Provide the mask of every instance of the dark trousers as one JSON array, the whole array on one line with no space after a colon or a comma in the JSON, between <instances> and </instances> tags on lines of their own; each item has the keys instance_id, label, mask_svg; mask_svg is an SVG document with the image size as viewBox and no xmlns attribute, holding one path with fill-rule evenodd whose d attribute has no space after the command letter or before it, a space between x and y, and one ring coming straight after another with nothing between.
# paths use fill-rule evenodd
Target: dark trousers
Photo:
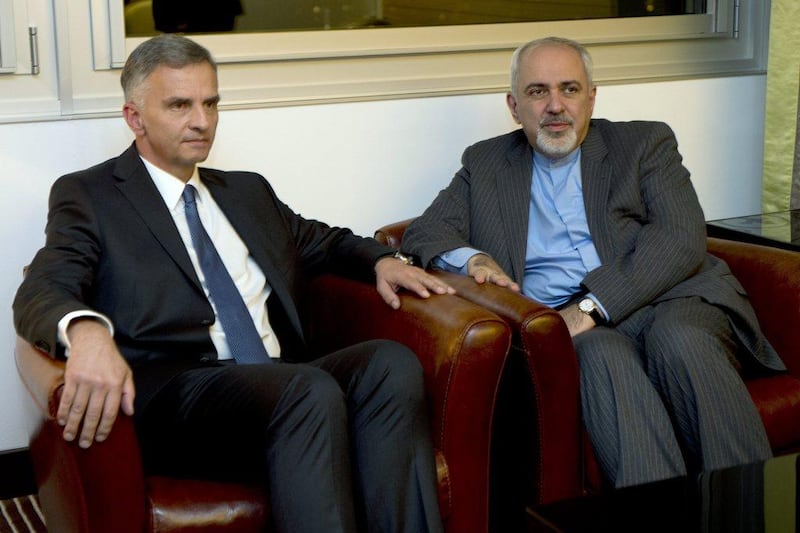
<instances>
[{"instance_id":1,"label":"dark trousers","mask_svg":"<svg viewBox=\"0 0 800 533\"><path fill-rule=\"evenodd\" d=\"M137 417L148 470L182 476L204 476L214 479L263 482L267 486L276 529L282 532L440 532L442 527L438 506L436 475L428 423L421 366L412 351L391 341L371 341L349 347L306 364L279 363L260 365L226 364L184 371L166 385Z\"/></svg>"}]
</instances>

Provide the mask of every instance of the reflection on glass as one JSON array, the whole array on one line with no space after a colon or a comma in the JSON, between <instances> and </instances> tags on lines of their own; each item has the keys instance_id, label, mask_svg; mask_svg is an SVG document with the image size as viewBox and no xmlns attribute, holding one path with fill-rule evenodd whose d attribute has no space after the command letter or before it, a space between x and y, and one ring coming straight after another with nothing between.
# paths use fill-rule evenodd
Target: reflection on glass
<instances>
[{"instance_id":1,"label":"reflection on glass","mask_svg":"<svg viewBox=\"0 0 800 533\"><path fill-rule=\"evenodd\" d=\"M130 37L151 35L157 32L205 33L230 31L243 32L288 31L382 27L405 27L604 18L692 14L705 13L707 0L408 0L123 0L125 7L126 35Z\"/></svg>"}]
</instances>

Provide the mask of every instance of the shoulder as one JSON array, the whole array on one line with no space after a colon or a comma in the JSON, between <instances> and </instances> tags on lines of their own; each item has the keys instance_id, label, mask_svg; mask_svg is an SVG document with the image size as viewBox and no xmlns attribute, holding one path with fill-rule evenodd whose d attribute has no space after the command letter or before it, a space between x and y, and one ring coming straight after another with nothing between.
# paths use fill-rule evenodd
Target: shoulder
<instances>
[{"instance_id":1,"label":"shoulder","mask_svg":"<svg viewBox=\"0 0 800 533\"><path fill-rule=\"evenodd\" d=\"M653 121L611 121L604 119L592 119L590 125L590 132L595 132L602 136L607 141L612 142L622 140L629 143L632 139L637 140L645 140L654 137L675 136L670 126L663 122Z\"/></svg>"},{"instance_id":2,"label":"shoulder","mask_svg":"<svg viewBox=\"0 0 800 533\"><path fill-rule=\"evenodd\" d=\"M514 153L523 153L528 150L529 145L523 129L519 129L508 133L480 141L468 147L464 152L462 159L463 164L484 162L492 163L498 160L504 160Z\"/></svg>"},{"instance_id":3,"label":"shoulder","mask_svg":"<svg viewBox=\"0 0 800 533\"><path fill-rule=\"evenodd\" d=\"M527 145L527 139L522 129L518 129L508 133L494 137L482 140L468 147L467 150L474 151L506 151L521 145Z\"/></svg>"},{"instance_id":4,"label":"shoulder","mask_svg":"<svg viewBox=\"0 0 800 533\"><path fill-rule=\"evenodd\" d=\"M198 170L201 178L207 183L211 183L235 190L251 192L255 190L268 191L272 193L272 188L264 176L255 172L239 170L233 170L229 171L205 167L200 167Z\"/></svg>"}]
</instances>

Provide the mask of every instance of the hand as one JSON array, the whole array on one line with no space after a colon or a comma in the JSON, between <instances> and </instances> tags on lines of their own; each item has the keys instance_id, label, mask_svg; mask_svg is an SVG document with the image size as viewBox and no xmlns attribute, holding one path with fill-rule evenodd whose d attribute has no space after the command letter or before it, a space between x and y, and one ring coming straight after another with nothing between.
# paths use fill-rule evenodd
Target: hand
<instances>
[{"instance_id":1,"label":"hand","mask_svg":"<svg viewBox=\"0 0 800 533\"><path fill-rule=\"evenodd\" d=\"M516 292L520 292L520 286L510 278L496 262L489 256L483 253L479 253L472 256L467 263L467 271L468 275L474 278L476 282L480 284L489 282L499 286L508 288Z\"/></svg>"},{"instance_id":2,"label":"hand","mask_svg":"<svg viewBox=\"0 0 800 533\"><path fill-rule=\"evenodd\" d=\"M65 383L57 413L58 423L64 427L63 438L68 441L74 441L80 428L79 447L88 448L94 441L101 442L107 438L121 408L125 414L132 415L134 411L133 404L135 393L131 369L118 350L107 328L102 324L92 319L79 319L71 323L67 332L71 346L65 372Z\"/></svg>"},{"instance_id":3,"label":"hand","mask_svg":"<svg viewBox=\"0 0 800 533\"><path fill-rule=\"evenodd\" d=\"M579 310L577 304L573 304L560 310L559 312L566 324L571 337L574 337L579 334L594 328L596 325L593 319L588 315Z\"/></svg>"},{"instance_id":4,"label":"hand","mask_svg":"<svg viewBox=\"0 0 800 533\"><path fill-rule=\"evenodd\" d=\"M429 298L432 292L436 294L454 294L455 290L449 285L432 276L420 268L408 265L393 257L388 256L378 260L375 265L376 279L376 289L388 305L395 309L400 308L400 300L396 293L401 287L414 292L422 298Z\"/></svg>"}]
</instances>

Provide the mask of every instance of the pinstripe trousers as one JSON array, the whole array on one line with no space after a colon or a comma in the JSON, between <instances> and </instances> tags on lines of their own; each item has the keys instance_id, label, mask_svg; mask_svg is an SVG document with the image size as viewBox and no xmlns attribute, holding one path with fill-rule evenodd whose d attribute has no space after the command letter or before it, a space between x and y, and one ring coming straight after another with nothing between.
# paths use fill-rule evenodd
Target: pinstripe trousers
<instances>
[{"instance_id":1,"label":"pinstripe trousers","mask_svg":"<svg viewBox=\"0 0 800 533\"><path fill-rule=\"evenodd\" d=\"M669 300L642 308L615 327L597 327L574 338L580 369L583 418L602 470L614 486L621 487L683 475L688 471L716 469L771 458L771 451L762 422L739 374L741 365L737 357L743 351L724 311L695 297Z\"/></svg>"}]
</instances>

